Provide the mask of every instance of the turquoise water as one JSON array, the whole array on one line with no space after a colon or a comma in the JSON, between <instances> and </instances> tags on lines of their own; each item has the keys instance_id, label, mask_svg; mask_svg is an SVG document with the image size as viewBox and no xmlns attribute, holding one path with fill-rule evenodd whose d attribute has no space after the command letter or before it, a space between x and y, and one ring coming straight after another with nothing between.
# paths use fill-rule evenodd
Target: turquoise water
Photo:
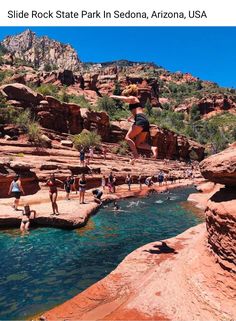
<instances>
[{"instance_id":1,"label":"turquoise water","mask_svg":"<svg viewBox=\"0 0 236 321\"><path fill-rule=\"evenodd\" d=\"M112 204L102 209L91 219L86 227L78 230L70 231L57 229L43 228L33 229L28 236L21 236L18 230L1 230L0 235L0 255L1 259L0 270L0 320L23 319L48 309L71 298L111 272L126 255L138 247L150 242L174 236L204 220L199 216L195 215L184 203L189 193L193 192L193 188L175 190L168 194L157 194L142 198L134 198L118 201L123 211L119 212L112 211ZM166 200L168 195L170 199Z\"/></svg>"}]
</instances>

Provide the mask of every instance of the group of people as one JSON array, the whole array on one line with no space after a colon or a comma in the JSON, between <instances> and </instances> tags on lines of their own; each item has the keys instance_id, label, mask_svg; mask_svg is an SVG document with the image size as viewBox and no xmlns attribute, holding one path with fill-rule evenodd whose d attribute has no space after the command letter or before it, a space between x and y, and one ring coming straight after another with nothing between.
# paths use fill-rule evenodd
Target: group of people
<instances>
[{"instance_id":1,"label":"group of people","mask_svg":"<svg viewBox=\"0 0 236 321\"><path fill-rule=\"evenodd\" d=\"M151 146L150 125L148 120L144 113L143 107L140 101L139 90L136 85L129 85L124 90L120 96L115 95L111 95L111 98L122 101L128 104L131 115L128 119L132 124L126 135L125 139L129 146L132 153L131 165L137 159L139 158L138 150L139 148L149 150L153 153L154 158L157 158L157 147ZM66 194L66 199L70 201L70 193L74 191L77 195L79 191L79 200L80 204L85 204L85 193L87 186L85 174L81 175L77 183L77 178L74 176L67 177L65 181L62 181L56 178L52 173L46 184L49 188L49 195L52 206L52 215L59 215L58 204L57 206L58 188L60 185L64 186ZM107 178L103 174L101 181L102 190L98 189L93 190L94 200L99 203L101 202L101 198L106 187L107 187L110 193L116 193L117 177L111 171ZM18 210L20 197L25 194L21 182L20 177L16 175L11 184L9 190L9 195L12 194L15 199L13 205L14 209ZM87 166L94 157L94 147L90 145L88 153L81 146L80 153L80 164L83 166ZM35 211L30 210L29 204L25 204L23 211L22 226L21 228L27 230L29 226L29 219L31 214L36 214ZM161 185L168 179L162 170L157 174L157 182ZM127 174L125 181L130 192L133 181L131 174ZM152 186L154 183L155 176L150 176L145 179L144 182L148 187ZM137 180L141 190L142 188L143 179L141 174L139 174ZM107 155L107 151L106 147L102 147L103 158L106 159ZM168 178L172 182L174 182L174 176L169 175ZM192 177L192 172L185 173L188 177Z\"/></svg>"},{"instance_id":2,"label":"group of people","mask_svg":"<svg viewBox=\"0 0 236 321\"><path fill-rule=\"evenodd\" d=\"M87 182L85 174L82 174L79 178L74 175L68 177L63 181L55 177L55 174L51 174L45 184L49 189L49 196L52 207L52 215L59 215L59 211L57 203L58 193L59 186L64 188L66 194L65 199L69 201L71 192L77 194L79 193L79 204L85 204L85 194L87 187ZM167 184L167 180L174 184L175 178L171 173L166 174L161 169L155 176L143 177L141 173L136 177L134 179L129 172L124 181L127 185L129 192L133 183L137 183L141 191L143 182L146 186L151 187L156 181L160 187L163 183ZM92 194L94 198L94 201L101 205L102 201L102 196L107 188L109 193L116 193L117 179L116 175L111 171L107 177L104 174L101 178L101 182L100 187L92 190ZM19 203L21 195L26 195L22 185L21 180L19 175L16 175L10 185L8 194L14 196L14 201L12 206L16 211L19 210ZM22 212L22 219L20 228L22 232L24 231L28 231L30 222L30 218L35 217L36 213L34 210L31 210L29 204L25 204L21 210ZM189 169L184 172L184 178L193 178L193 169Z\"/></svg>"},{"instance_id":3,"label":"group of people","mask_svg":"<svg viewBox=\"0 0 236 321\"><path fill-rule=\"evenodd\" d=\"M94 156L94 147L92 146L91 145L88 149L88 153L86 153L86 149L83 147L81 147L79 152L80 164L82 166L87 166L89 165L92 160L93 162ZM104 147L103 145L102 150L103 159L106 160L107 156L107 149L105 145Z\"/></svg>"}]
</instances>

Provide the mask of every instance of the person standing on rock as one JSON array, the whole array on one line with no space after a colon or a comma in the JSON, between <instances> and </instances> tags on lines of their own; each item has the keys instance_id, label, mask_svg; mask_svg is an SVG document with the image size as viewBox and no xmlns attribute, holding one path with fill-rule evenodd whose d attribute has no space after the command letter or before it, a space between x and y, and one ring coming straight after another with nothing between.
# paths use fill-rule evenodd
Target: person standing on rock
<instances>
[{"instance_id":1,"label":"person standing on rock","mask_svg":"<svg viewBox=\"0 0 236 321\"><path fill-rule=\"evenodd\" d=\"M154 158L157 158L157 147L151 146L147 142L148 139L150 139L150 125L141 105L138 96L138 87L135 85L128 85L123 91L121 96L111 95L110 97L114 99L118 99L130 104L129 105L129 109L133 115L127 119L130 121L133 117L134 122L126 135L125 139L129 145L134 159L138 159L139 155L137 149L138 148L146 149L147 150L152 150ZM133 160L130 161L133 163Z\"/></svg>"},{"instance_id":2,"label":"person standing on rock","mask_svg":"<svg viewBox=\"0 0 236 321\"><path fill-rule=\"evenodd\" d=\"M63 183L62 181L55 178L55 174L51 174L49 179L47 180L46 185L47 186L49 186L49 195L52 206L53 213L51 214L54 215L59 215L58 207L57 202L58 191L57 184L59 183L63 185Z\"/></svg>"},{"instance_id":3,"label":"person standing on rock","mask_svg":"<svg viewBox=\"0 0 236 321\"><path fill-rule=\"evenodd\" d=\"M69 200L70 200L71 185L71 178L69 177L68 176L64 183L64 187L66 192L66 199Z\"/></svg>"},{"instance_id":4,"label":"person standing on rock","mask_svg":"<svg viewBox=\"0 0 236 321\"><path fill-rule=\"evenodd\" d=\"M91 145L89 148L89 162L92 161L93 161L94 155L94 149Z\"/></svg>"},{"instance_id":5,"label":"person standing on rock","mask_svg":"<svg viewBox=\"0 0 236 321\"><path fill-rule=\"evenodd\" d=\"M80 153L80 163L83 167L85 164L85 149L83 148L81 148Z\"/></svg>"},{"instance_id":6,"label":"person standing on rock","mask_svg":"<svg viewBox=\"0 0 236 321\"><path fill-rule=\"evenodd\" d=\"M84 200L86 188L86 181L85 174L82 174L80 179L79 180L79 198L80 204L85 204Z\"/></svg>"},{"instance_id":7,"label":"person standing on rock","mask_svg":"<svg viewBox=\"0 0 236 321\"><path fill-rule=\"evenodd\" d=\"M140 189L141 191L142 189L142 176L140 173L138 177L138 182Z\"/></svg>"},{"instance_id":8,"label":"person standing on rock","mask_svg":"<svg viewBox=\"0 0 236 321\"><path fill-rule=\"evenodd\" d=\"M105 191L106 183L106 178L104 174L101 180L101 184L103 191Z\"/></svg>"},{"instance_id":9,"label":"person standing on rock","mask_svg":"<svg viewBox=\"0 0 236 321\"><path fill-rule=\"evenodd\" d=\"M77 190L75 184L75 177L73 174L70 178L70 187L71 191L75 191L76 195L77 194Z\"/></svg>"},{"instance_id":10,"label":"person standing on rock","mask_svg":"<svg viewBox=\"0 0 236 321\"><path fill-rule=\"evenodd\" d=\"M132 179L130 174L127 174L126 181L126 182L128 186L128 189L130 192L131 188Z\"/></svg>"},{"instance_id":11,"label":"person standing on rock","mask_svg":"<svg viewBox=\"0 0 236 321\"><path fill-rule=\"evenodd\" d=\"M114 177L112 172L110 172L110 175L108 177L108 183L109 193L113 193L114 191Z\"/></svg>"},{"instance_id":12,"label":"person standing on rock","mask_svg":"<svg viewBox=\"0 0 236 321\"><path fill-rule=\"evenodd\" d=\"M26 194L25 193L22 186L21 182L20 177L19 175L16 175L11 183L9 190L8 195L10 195L12 194L15 198L13 205L14 210L17 211L18 209L20 198L22 194Z\"/></svg>"},{"instance_id":13,"label":"person standing on rock","mask_svg":"<svg viewBox=\"0 0 236 321\"><path fill-rule=\"evenodd\" d=\"M159 186L163 186L162 185L164 181L164 172L162 171L161 170L157 176L157 178L159 185Z\"/></svg>"}]
</instances>

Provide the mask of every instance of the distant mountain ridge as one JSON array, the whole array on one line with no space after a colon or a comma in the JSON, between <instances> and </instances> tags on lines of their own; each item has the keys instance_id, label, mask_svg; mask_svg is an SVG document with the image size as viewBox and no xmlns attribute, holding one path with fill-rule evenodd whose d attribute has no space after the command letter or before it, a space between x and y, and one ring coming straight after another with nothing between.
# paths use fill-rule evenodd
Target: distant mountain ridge
<instances>
[{"instance_id":1,"label":"distant mountain ridge","mask_svg":"<svg viewBox=\"0 0 236 321\"><path fill-rule=\"evenodd\" d=\"M23 32L17 35L7 37L0 43L3 48L8 51L11 55L13 60L21 60L31 65L35 68L43 70L48 69L68 69L73 71L78 69L80 61L78 57L77 52L68 44L63 44L46 36L38 37L35 33L28 29Z\"/></svg>"}]
</instances>

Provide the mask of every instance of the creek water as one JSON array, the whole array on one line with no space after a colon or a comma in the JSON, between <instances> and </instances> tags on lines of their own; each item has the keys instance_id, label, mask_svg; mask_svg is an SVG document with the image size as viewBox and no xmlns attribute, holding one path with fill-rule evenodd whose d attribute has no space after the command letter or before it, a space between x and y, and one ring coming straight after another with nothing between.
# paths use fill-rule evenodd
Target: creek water
<instances>
[{"instance_id":1,"label":"creek water","mask_svg":"<svg viewBox=\"0 0 236 321\"><path fill-rule=\"evenodd\" d=\"M18 229L0 230L0 255L1 259L0 270L0 320L24 319L46 310L67 300L82 291L108 274L123 260L125 256L137 248L147 243L172 237L203 221L203 217L199 215L186 203L187 196L195 190L192 188L171 190L170 194L155 194L142 198L131 198L118 201L121 211L114 211L112 203L101 209L89 221L86 227L73 231L48 228L39 228L31 230L29 234L22 236Z\"/></svg>"}]
</instances>

